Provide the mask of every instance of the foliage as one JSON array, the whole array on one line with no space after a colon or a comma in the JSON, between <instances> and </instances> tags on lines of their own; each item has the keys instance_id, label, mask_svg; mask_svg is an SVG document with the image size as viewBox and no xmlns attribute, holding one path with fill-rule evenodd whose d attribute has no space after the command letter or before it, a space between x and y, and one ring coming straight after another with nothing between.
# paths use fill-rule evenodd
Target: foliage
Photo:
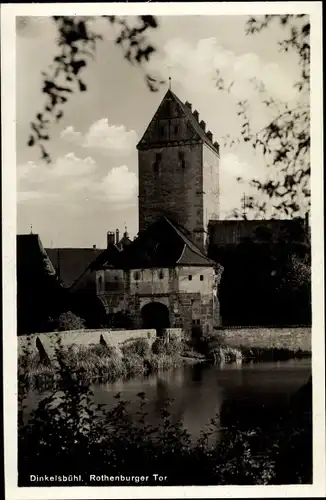
<instances>
[{"instance_id":1,"label":"foliage","mask_svg":"<svg viewBox=\"0 0 326 500\"><path fill-rule=\"evenodd\" d=\"M276 326L310 324L311 320L310 261L310 244L304 233L304 227L298 222L292 221L291 225L287 224L278 232L263 226L257 229L255 233L241 240L239 244L229 245L224 248L211 248L211 257L223 263L224 269L219 286L219 294L223 324L247 326L260 325ZM297 280L301 282L300 287Z\"/></svg>"},{"instance_id":2,"label":"foliage","mask_svg":"<svg viewBox=\"0 0 326 500\"><path fill-rule=\"evenodd\" d=\"M57 341L56 356L67 368L70 374L85 381L96 379L111 381L128 378L132 376L179 366L182 362L179 352L166 348L161 353L152 353L146 339L138 339L127 343L120 350L120 346L95 344L86 346L73 344L69 346L63 346L59 337ZM41 358L39 354L32 350L30 346L25 353L18 357L18 378L21 385L32 387L52 384L60 380L60 374L55 363L51 360Z\"/></svg>"},{"instance_id":3,"label":"foliage","mask_svg":"<svg viewBox=\"0 0 326 500\"><path fill-rule=\"evenodd\" d=\"M150 347L149 342L145 339L141 338L130 341L128 341L122 348L123 354L126 356L135 355L139 356L143 358L149 355L150 351Z\"/></svg>"},{"instance_id":4,"label":"foliage","mask_svg":"<svg viewBox=\"0 0 326 500\"><path fill-rule=\"evenodd\" d=\"M303 408L310 409L308 402L311 397L311 390L301 399L302 405L297 413L267 434L258 428L243 430L231 428L222 429L218 418L212 420L195 443L181 422L175 422L170 410L171 400L166 400L160 411L159 425L151 425L148 420L146 394L139 393L138 411L129 412L129 402L121 400L120 394L116 395L116 405L110 409L94 404L93 395L88 384L82 384L74 378L61 361L60 374L64 383L60 390L43 399L31 416L27 424L20 417L18 449L19 486L29 485L29 474L81 474L84 485L89 485L89 474L99 475L104 474L116 475L149 476L151 485L152 474L166 475L168 479L165 485L178 485L227 484L242 485L311 483L311 420L302 419ZM222 433L220 441L216 442L216 430Z\"/></svg>"},{"instance_id":5,"label":"foliage","mask_svg":"<svg viewBox=\"0 0 326 500\"><path fill-rule=\"evenodd\" d=\"M72 312L68 311L61 314L60 315L55 322L57 326L57 330L61 331L76 330L80 330L85 328L85 321L81 318Z\"/></svg>"},{"instance_id":6,"label":"foliage","mask_svg":"<svg viewBox=\"0 0 326 500\"><path fill-rule=\"evenodd\" d=\"M310 196L310 111L309 102L310 80L310 24L308 15L266 15L261 18L252 17L247 21L246 30L247 35L256 35L267 29L272 29L272 24L279 23L283 29L284 35L279 42L279 48L281 52L286 52L296 59L300 68L300 76L295 85L298 95L297 101L292 105L276 99L269 95L263 83L254 79L251 82L261 98L263 104L273 115L272 121L259 130L252 130L249 101L245 99L237 101L238 115L241 121L241 137L237 139L226 137L226 143L230 145L243 142L251 145L254 150L262 155L267 166L271 171L267 180L252 179L252 183L263 197L248 197L247 208L257 217L264 217L267 206L266 199L273 199L274 214L282 214L293 217L298 215L300 210L299 201L305 200L309 206ZM218 73L217 84L218 88L228 92L232 89L234 82L225 82L222 75ZM242 216L236 209L232 215L237 218Z\"/></svg>"},{"instance_id":7,"label":"foliage","mask_svg":"<svg viewBox=\"0 0 326 500\"><path fill-rule=\"evenodd\" d=\"M48 70L43 72L43 86L42 91L46 97L44 109L36 115L35 119L31 124L31 131L28 143L31 147L35 145L39 146L42 158L49 163L52 159L45 145L49 138L49 127L55 122L59 122L64 113L64 106L72 95L77 91L84 92L88 89L82 74L90 60L94 59L98 43L103 38L94 28L94 16L53 16L58 35L57 40L58 52ZM147 40L148 30L158 28L158 22L155 17L147 16L138 16L134 24L127 18L116 16L101 16L108 22L108 26L117 28L118 32L114 43L121 48L125 59L130 63L142 68L156 50ZM148 88L152 91L156 91L159 84L164 82L158 81L145 71L144 76Z\"/></svg>"},{"instance_id":8,"label":"foliage","mask_svg":"<svg viewBox=\"0 0 326 500\"><path fill-rule=\"evenodd\" d=\"M155 354L159 355L164 353L166 348L166 343L165 339L161 337L157 337L154 342L152 346L152 352Z\"/></svg>"}]
</instances>

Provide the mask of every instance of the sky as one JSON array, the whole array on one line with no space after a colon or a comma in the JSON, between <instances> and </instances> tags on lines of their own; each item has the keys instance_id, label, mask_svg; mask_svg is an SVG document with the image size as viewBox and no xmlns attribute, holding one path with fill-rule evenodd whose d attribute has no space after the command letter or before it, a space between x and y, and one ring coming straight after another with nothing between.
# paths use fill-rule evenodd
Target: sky
<instances>
[{"instance_id":1,"label":"sky","mask_svg":"<svg viewBox=\"0 0 326 500\"><path fill-rule=\"evenodd\" d=\"M73 94L65 107L63 120L51 127L48 149L54 163L48 165L40 160L39 149L27 147L31 122L43 106L41 72L47 69L57 52L55 26L50 17L25 17L18 21L16 35L17 190L18 194L17 227L18 234L33 232L39 234L45 247L105 247L107 231L124 230L125 226L132 237L138 232L138 169L136 144L142 136L168 88L167 84L162 85L158 92L150 92L145 84L142 71L125 60L120 49L114 42L115 32L105 20L99 18L94 21L94 26L103 36L103 41L99 43L95 59L89 63L83 74L83 78L88 88L87 92ZM263 82L269 94L285 103L295 102L298 96L294 86L299 69L293 54L279 53L278 41L282 36L282 29L277 25L257 35L245 35L246 16L165 16L159 18L159 28L149 33L149 40L159 50L145 69L167 80L170 75L172 89L183 102L190 101L213 134L213 140L220 143L220 192L221 219L227 217L234 208L240 208L242 193L254 194L248 182L253 178L263 179L268 175L264 160L248 146L240 145L226 146L223 141L225 136L239 137L241 123L237 114L236 101L243 98L249 100L252 126L257 130L267 124L271 118L270 110L261 104L261 99L250 83L252 78ZM216 88L217 69L227 82L236 81L228 94ZM240 175L244 180L241 184L237 180Z\"/></svg>"}]
</instances>

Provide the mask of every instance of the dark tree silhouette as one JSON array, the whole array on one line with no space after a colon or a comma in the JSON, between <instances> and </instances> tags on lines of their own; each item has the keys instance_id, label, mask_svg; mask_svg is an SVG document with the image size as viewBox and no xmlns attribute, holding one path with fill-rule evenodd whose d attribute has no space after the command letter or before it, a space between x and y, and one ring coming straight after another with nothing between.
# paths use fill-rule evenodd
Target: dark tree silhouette
<instances>
[{"instance_id":1,"label":"dark tree silhouette","mask_svg":"<svg viewBox=\"0 0 326 500\"><path fill-rule=\"evenodd\" d=\"M42 73L43 79L43 86L42 91L46 96L46 102L43 110L37 114L35 119L31 124L31 131L28 143L30 147L37 145L40 149L42 159L50 164L51 158L45 144L50 138L49 129L53 122L57 122L63 117L65 104L73 93L78 91L83 92L87 91L87 86L82 74L87 65L89 60L95 58L98 42L102 41L102 36L96 32L92 26L95 17L66 16L53 16L53 21L56 26L58 34L57 41L58 52L48 70ZM108 28L117 27L118 34L116 35L115 42L117 46L121 47L124 58L130 63L139 67L144 73L144 79L150 91L157 91L159 84L164 82L156 79L146 72L144 65L156 50L148 41L147 36L148 30L158 28L158 20L152 16L139 16L135 19L116 16L101 16L108 21Z\"/></svg>"}]
</instances>

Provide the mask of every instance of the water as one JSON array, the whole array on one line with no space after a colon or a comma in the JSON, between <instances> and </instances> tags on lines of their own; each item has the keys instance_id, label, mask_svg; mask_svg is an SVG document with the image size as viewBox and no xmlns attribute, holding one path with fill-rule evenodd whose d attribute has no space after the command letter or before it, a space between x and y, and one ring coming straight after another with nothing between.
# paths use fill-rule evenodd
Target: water
<instances>
[{"instance_id":1,"label":"water","mask_svg":"<svg viewBox=\"0 0 326 500\"><path fill-rule=\"evenodd\" d=\"M94 393L95 402L111 407L116 404L115 394L120 393L122 399L131 401L130 409L134 412L138 409L138 392L145 392L148 402L149 421L154 424L159 421L160 411L166 398L172 398L171 411L174 420L181 420L194 439L199 436L200 431L219 413L221 426L235 425L240 428L248 428L256 425L267 427L286 413L295 394L308 380L311 373L311 360L304 359L278 362L225 365L221 367L203 363L183 366L179 368L146 376L140 376L129 380L112 383L93 384L92 389ZM27 405L26 416L46 394L31 390L24 403Z\"/></svg>"}]
</instances>

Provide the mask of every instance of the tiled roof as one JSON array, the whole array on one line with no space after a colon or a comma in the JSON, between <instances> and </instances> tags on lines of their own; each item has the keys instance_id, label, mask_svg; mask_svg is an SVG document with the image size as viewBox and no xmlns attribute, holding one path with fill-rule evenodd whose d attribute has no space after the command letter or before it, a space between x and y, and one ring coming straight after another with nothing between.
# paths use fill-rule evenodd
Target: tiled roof
<instances>
[{"instance_id":1,"label":"tiled roof","mask_svg":"<svg viewBox=\"0 0 326 500\"><path fill-rule=\"evenodd\" d=\"M17 254L17 272L22 275L34 275L35 277L43 275L44 273L48 276L56 276L56 271L46 251L43 246L39 237L37 234L27 234L25 235L17 235L17 246L16 250Z\"/></svg>"},{"instance_id":2,"label":"tiled roof","mask_svg":"<svg viewBox=\"0 0 326 500\"><path fill-rule=\"evenodd\" d=\"M132 243L116 256L114 262L108 258L107 263L116 268L125 269L137 269L181 266L210 266L215 263L206 257L201 251L188 237L185 231L179 226L166 217L162 217L150 226L137 237Z\"/></svg>"},{"instance_id":3,"label":"tiled roof","mask_svg":"<svg viewBox=\"0 0 326 500\"><path fill-rule=\"evenodd\" d=\"M94 263L103 253L103 250L90 248L52 248L48 249L45 249L57 273L65 288L70 288Z\"/></svg>"},{"instance_id":4,"label":"tiled roof","mask_svg":"<svg viewBox=\"0 0 326 500\"><path fill-rule=\"evenodd\" d=\"M213 149L218 152L218 151L212 142L208 137L203 129L200 125L190 109L171 91L169 91L173 99L177 102L188 119L194 129L199 136L203 141L205 143L211 147Z\"/></svg>"},{"instance_id":5,"label":"tiled roof","mask_svg":"<svg viewBox=\"0 0 326 500\"><path fill-rule=\"evenodd\" d=\"M187 118L193 130L200 140L202 140L206 144L218 154L219 154L219 145L215 142L213 143L211 139L200 125L197 119L194 115L189 107L185 104L169 89L165 95L158 109L159 110L163 105L165 101L172 98L175 102L181 111ZM141 139L136 147L140 147L147 133L148 127L147 128Z\"/></svg>"}]
</instances>

